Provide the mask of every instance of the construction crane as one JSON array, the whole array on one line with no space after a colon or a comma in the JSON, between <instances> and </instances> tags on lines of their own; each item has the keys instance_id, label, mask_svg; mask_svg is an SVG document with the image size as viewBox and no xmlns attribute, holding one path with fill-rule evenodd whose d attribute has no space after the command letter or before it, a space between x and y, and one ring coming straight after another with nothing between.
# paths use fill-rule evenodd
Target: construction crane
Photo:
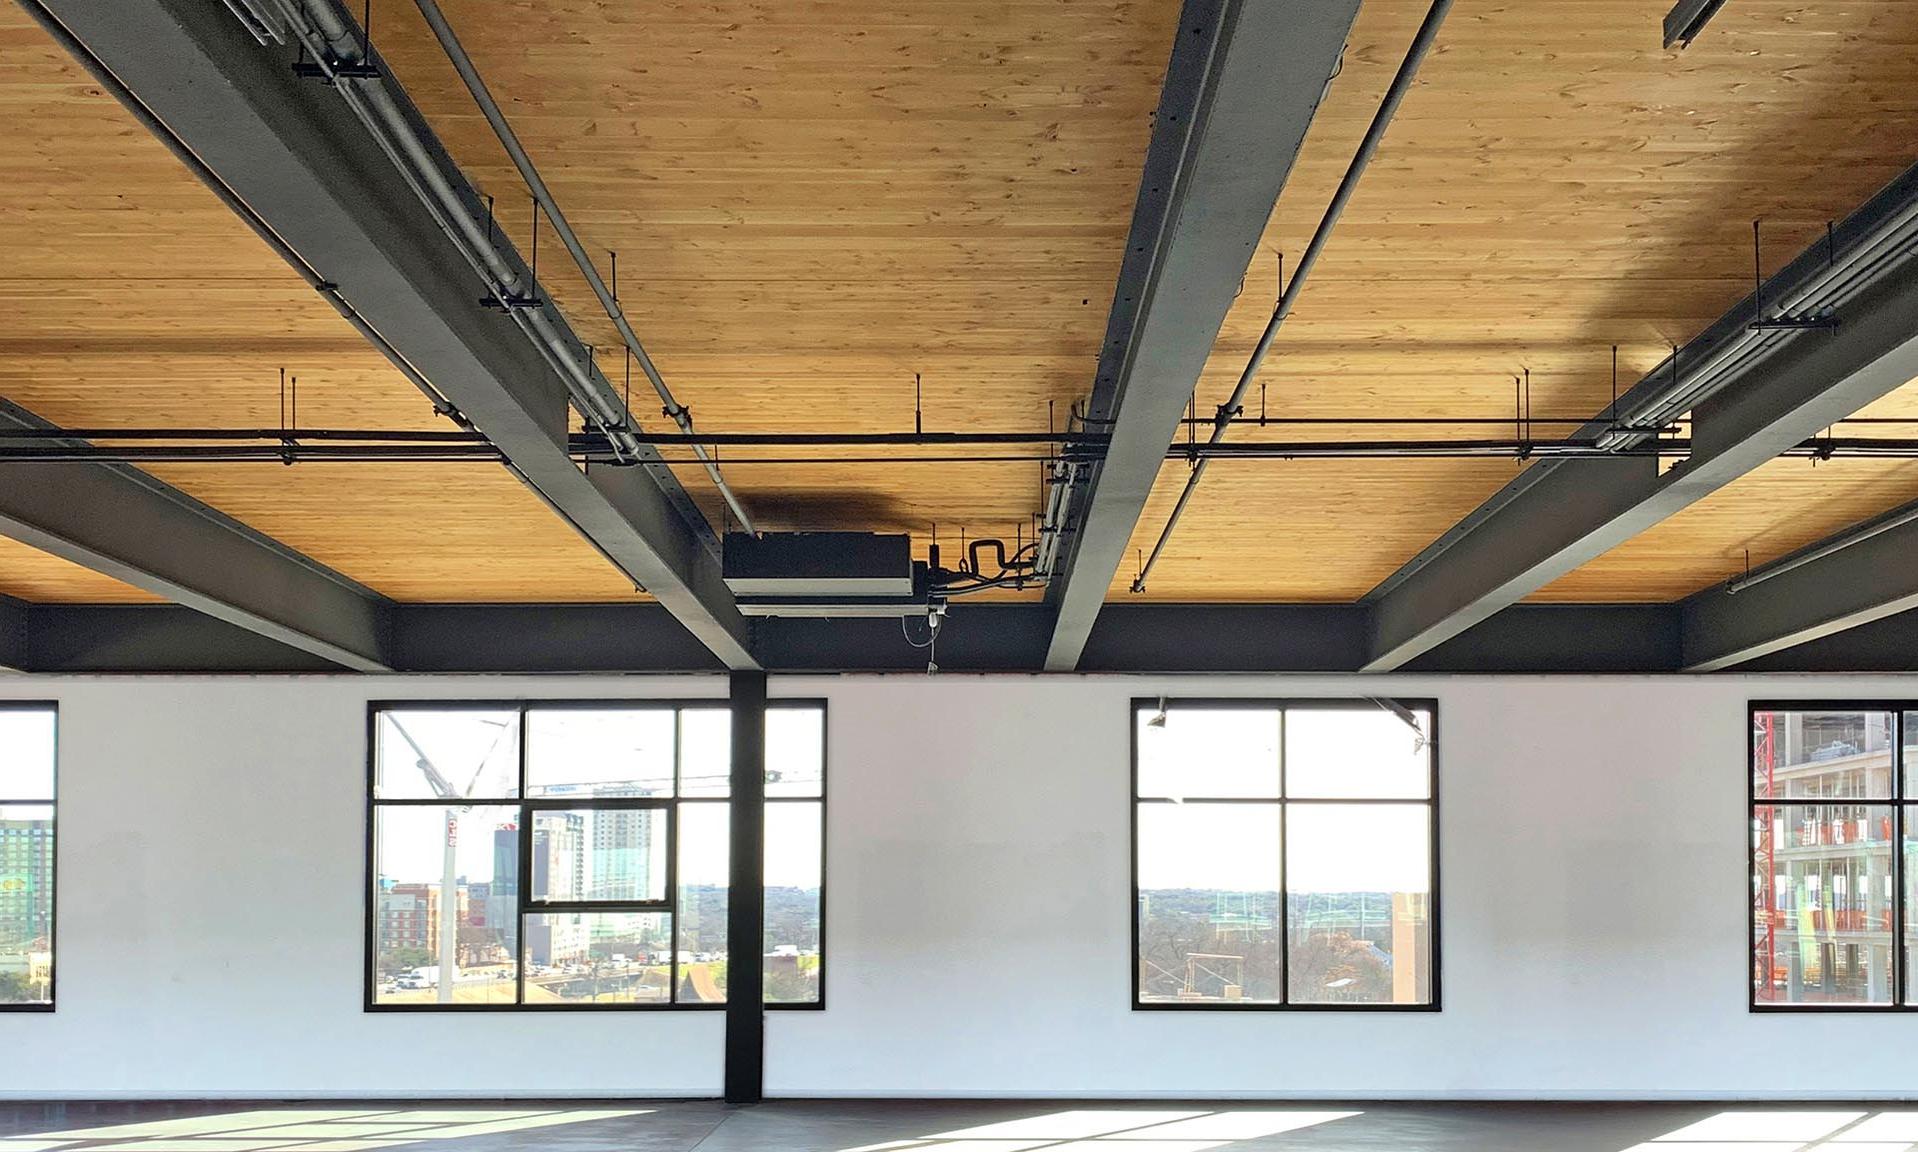
<instances>
[{"instance_id":1,"label":"construction crane","mask_svg":"<svg viewBox=\"0 0 1918 1152\"><path fill-rule=\"evenodd\" d=\"M439 953L439 977L436 983L438 1003L452 1004L457 966L458 913L457 896L458 889L457 856L459 816L471 808L471 791L510 727L507 723L490 720L481 721L499 728L492 742L478 760L473 775L464 788L457 787L444 775L395 713L387 712L385 718L413 752L416 766L436 797L449 802L444 819L443 872L440 902Z\"/></svg>"}]
</instances>

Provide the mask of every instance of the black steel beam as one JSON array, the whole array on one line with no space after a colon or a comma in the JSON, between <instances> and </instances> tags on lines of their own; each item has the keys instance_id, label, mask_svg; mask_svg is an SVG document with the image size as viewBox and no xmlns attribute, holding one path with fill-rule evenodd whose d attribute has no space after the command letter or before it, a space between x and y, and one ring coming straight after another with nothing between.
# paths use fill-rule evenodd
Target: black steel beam
<instances>
[{"instance_id":1,"label":"black steel beam","mask_svg":"<svg viewBox=\"0 0 1918 1152\"><path fill-rule=\"evenodd\" d=\"M1094 464L1064 515L1058 569L1046 597L1057 613L1043 661L1048 670L1069 670L1078 665L1183 414L1274 207L1357 13L1358 0L1186 0L1167 72L1088 410L1090 428L1111 435L1103 461Z\"/></svg>"},{"instance_id":2,"label":"black steel beam","mask_svg":"<svg viewBox=\"0 0 1918 1152\"><path fill-rule=\"evenodd\" d=\"M1918 376L1918 262L1906 259L1855 291L1838 311L1836 328L1798 331L1778 339L1761 361L1693 408L1690 455L1661 474L1650 457L1539 461L1369 596L1375 615L1366 671L1385 671L1399 667L1692 504ZM1748 301L1706 332L1681 357L1688 363L1701 363L1714 345L1748 326L1753 314ZM1857 218L1879 220L1916 202L1910 172L1848 222L1846 229L1858 227ZM1793 265L1828 260L1822 241Z\"/></svg>"},{"instance_id":3,"label":"black steel beam","mask_svg":"<svg viewBox=\"0 0 1918 1152\"><path fill-rule=\"evenodd\" d=\"M129 465L87 462L0 464L0 534L273 640L357 671L380 671L392 666L387 641L387 602L371 590L249 528ZM22 408L0 398L0 428L49 428L48 423Z\"/></svg>"},{"instance_id":4,"label":"black steel beam","mask_svg":"<svg viewBox=\"0 0 1918 1152\"><path fill-rule=\"evenodd\" d=\"M407 673L716 673L725 669L657 604L503 605L397 605L392 608L394 668ZM1362 605L1290 604L1214 605L1116 605L1102 615L1088 643L1080 671L1120 673L1344 673L1356 671L1364 658L1368 610ZM0 603L0 664L38 673L304 673L335 669L329 663L190 610L168 605L100 606ZM1407 664L1408 673L1651 673L1680 671L1680 606L1663 605L1520 605ZM776 672L925 672L929 652L908 642L897 620L766 620L755 655ZM1051 612L1039 604L954 605L935 651L940 670L955 673L1028 673L1050 637ZM1825 670L1852 648L1849 642L1826 646L1818 670ZM923 639L923 625L910 621L914 639ZM1862 639L1877 629L1858 629L1845 634ZM1780 653L1788 668L1797 649ZM1918 669L1918 644L1908 659Z\"/></svg>"},{"instance_id":5,"label":"black steel beam","mask_svg":"<svg viewBox=\"0 0 1918 1152\"><path fill-rule=\"evenodd\" d=\"M724 1071L724 1099L731 1104L759 1103L764 1095L764 965L765 724L768 680L764 672L735 672L730 676L731 750L728 927L729 953Z\"/></svg>"},{"instance_id":6,"label":"black steel beam","mask_svg":"<svg viewBox=\"0 0 1918 1152\"><path fill-rule=\"evenodd\" d=\"M616 671L723 671L725 666L661 605L608 603L547 605L497 604L404 605L393 616L393 645L404 670L411 672L561 673L593 670Z\"/></svg>"},{"instance_id":7,"label":"black steel beam","mask_svg":"<svg viewBox=\"0 0 1918 1152\"><path fill-rule=\"evenodd\" d=\"M245 674L338 672L339 666L310 653L278 643L258 633L179 605L75 605L29 604L26 610L24 671L48 673L177 674Z\"/></svg>"},{"instance_id":8,"label":"black steel beam","mask_svg":"<svg viewBox=\"0 0 1918 1152\"><path fill-rule=\"evenodd\" d=\"M295 74L293 50L259 45L225 5L186 0L102 4L91 0L21 0L49 12L123 85L378 332L500 449L523 480L630 578L650 592L729 667L752 667L747 626L719 578L718 557L647 467L581 469L568 456L569 396L565 385L511 318L480 305L487 288L378 144L329 87ZM416 111L403 98L404 112L445 172L456 172Z\"/></svg>"},{"instance_id":9,"label":"black steel beam","mask_svg":"<svg viewBox=\"0 0 1918 1152\"><path fill-rule=\"evenodd\" d=\"M29 657L27 650L28 606L25 602L0 593L0 672L25 672Z\"/></svg>"},{"instance_id":10,"label":"black steel beam","mask_svg":"<svg viewBox=\"0 0 1918 1152\"><path fill-rule=\"evenodd\" d=\"M1709 21L1725 4L1727 0L1679 0L1663 20L1663 46L1667 49L1688 45Z\"/></svg>"},{"instance_id":11,"label":"black steel beam","mask_svg":"<svg viewBox=\"0 0 1918 1152\"><path fill-rule=\"evenodd\" d=\"M1909 505L1781 559L1777 574L1755 581L1715 586L1683 602L1683 666L1692 671L1716 671L1918 608L1918 523L1912 516L1918 505ZM1839 550L1830 550L1834 542L1851 541Z\"/></svg>"}]
</instances>

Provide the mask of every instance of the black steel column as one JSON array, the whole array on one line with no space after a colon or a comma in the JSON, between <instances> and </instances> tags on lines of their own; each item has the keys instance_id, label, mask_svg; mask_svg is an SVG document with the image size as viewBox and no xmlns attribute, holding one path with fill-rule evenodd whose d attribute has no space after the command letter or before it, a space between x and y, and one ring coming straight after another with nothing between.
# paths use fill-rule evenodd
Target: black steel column
<instances>
[{"instance_id":1,"label":"black steel column","mask_svg":"<svg viewBox=\"0 0 1918 1152\"><path fill-rule=\"evenodd\" d=\"M765 810L765 722L767 679L763 672L733 672L730 677L731 728L730 883L728 909L728 971L724 1099L729 1103L757 1103L763 1098L764 1034L763 977L763 901Z\"/></svg>"}]
</instances>

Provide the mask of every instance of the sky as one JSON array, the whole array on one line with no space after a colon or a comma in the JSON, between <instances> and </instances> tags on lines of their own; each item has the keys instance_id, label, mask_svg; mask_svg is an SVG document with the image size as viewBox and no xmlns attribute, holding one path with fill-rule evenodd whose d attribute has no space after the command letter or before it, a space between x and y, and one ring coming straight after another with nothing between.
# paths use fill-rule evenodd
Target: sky
<instances>
[{"instance_id":1,"label":"sky","mask_svg":"<svg viewBox=\"0 0 1918 1152\"><path fill-rule=\"evenodd\" d=\"M420 768L409 735L459 795L475 800L458 817L456 868L470 882L492 882L494 829L516 825L519 736L516 710L436 710L424 708L382 713L376 744L376 787L379 798L429 798L438 794ZM672 795L675 729L672 709L532 709L526 735L528 788L532 795L590 795L601 787L627 794ZM380 875L402 882L432 882L442 878L444 807L384 807L377 813ZM817 709L774 709L767 713L767 760L770 796L817 794L823 754L823 713ZM778 802L767 806L767 883L776 886L818 887L821 845L816 804ZM687 797L724 795L730 762L730 720L724 707L682 710L680 756ZM729 867L724 804L682 805L679 870L682 885L725 884Z\"/></svg>"},{"instance_id":2,"label":"sky","mask_svg":"<svg viewBox=\"0 0 1918 1152\"><path fill-rule=\"evenodd\" d=\"M1141 888L1218 888L1234 890L1277 890L1282 866L1289 870L1285 885L1290 892L1428 891L1430 880L1429 816L1425 804L1291 804L1282 834L1278 803L1207 804L1204 797L1278 799L1281 793L1280 744L1284 745L1284 793L1293 798L1425 799L1429 792L1430 751L1401 717L1384 709L1218 709L1173 707L1163 728L1147 724L1156 708L1138 712L1139 795L1183 802L1139 805L1139 883ZM1420 712L1421 731L1430 732L1430 715Z\"/></svg>"},{"instance_id":3,"label":"sky","mask_svg":"<svg viewBox=\"0 0 1918 1152\"><path fill-rule=\"evenodd\" d=\"M12 800L50 800L54 798L55 714L51 709L13 709L0 709L0 802Z\"/></svg>"}]
</instances>

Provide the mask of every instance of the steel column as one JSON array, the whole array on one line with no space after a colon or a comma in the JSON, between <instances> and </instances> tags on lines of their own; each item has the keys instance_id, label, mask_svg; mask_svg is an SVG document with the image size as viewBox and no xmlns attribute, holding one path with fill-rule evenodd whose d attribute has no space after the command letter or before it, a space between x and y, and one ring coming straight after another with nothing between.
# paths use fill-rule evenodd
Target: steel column
<instances>
[{"instance_id":1,"label":"steel column","mask_svg":"<svg viewBox=\"0 0 1918 1152\"><path fill-rule=\"evenodd\" d=\"M734 672L730 677L731 736L730 873L728 900L728 947L724 1098L729 1103L757 1103L763 1098L764 1039L763 940L764 934L765 726L767 679L763 672Z\"/></svg>"},{"instance_id":2,"label":"steel column","mask_svg":"<svg viewBox=\"0 0 1918 1152\"><path fill-rule=\"evenodd\" d=\"M1070 670L1078 663L1141 513L1165 464L1165 453L1263 233L1356 15L1358 0L1186 0L1170 60L1088 410L1091 429L1112 435L1105 458L1089 467L1088 477L1063 518L1066 540L1046 598L1057 614L1044 662L1048 670Z\"/></svg>"}]
</instances>

